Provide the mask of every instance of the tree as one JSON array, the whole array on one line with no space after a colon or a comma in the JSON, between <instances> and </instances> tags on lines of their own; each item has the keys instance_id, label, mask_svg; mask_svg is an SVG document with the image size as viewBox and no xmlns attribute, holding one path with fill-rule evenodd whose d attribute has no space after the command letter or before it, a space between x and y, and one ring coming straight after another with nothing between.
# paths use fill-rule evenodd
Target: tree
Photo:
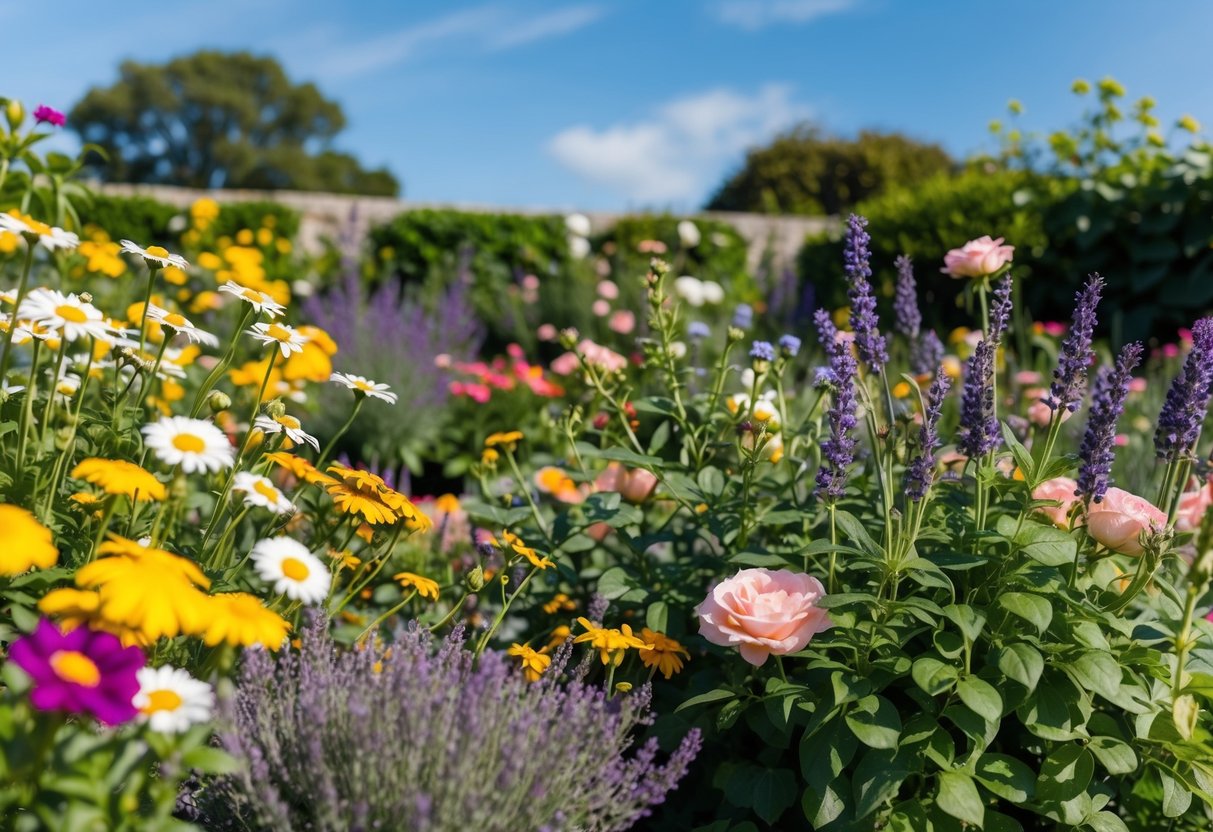
<instances>
[{"instance_id":1,"label":"tree","mask_svg":"<svg viewBox=\"0 0 1213 832\"><path fill-rule=\"evenodd\" d=\"M811 124L802 124L777 136L768 146L749 150L741 168L724 182L706 205L706 209L778 214L839 214L865 198L878 194L891 184L905 185L923 181L939 173L952 170L954 162L940 146L916 141L900 134L863 131L853 140L831 137Z\"/></svg>"},{"instance_id":2,"label":"tree","mask_svg":"<svg viewBox=\"0 0 1213 832\"><path fill-rule=\"evenodd\" d=\"M339 104L324 97L313 83L293 84L275 58L204 50L157 65L123 61L118 82L108 88L93 87L72 110L68 121L84 141L98 145L108 158L92 154L91 165L101 177L112 181L171 184L202 188L300 189L395 196L400 186L387 169L365 170L353 156L332 149L331 143L346 124Z\"/></svg>"}]
</instances>

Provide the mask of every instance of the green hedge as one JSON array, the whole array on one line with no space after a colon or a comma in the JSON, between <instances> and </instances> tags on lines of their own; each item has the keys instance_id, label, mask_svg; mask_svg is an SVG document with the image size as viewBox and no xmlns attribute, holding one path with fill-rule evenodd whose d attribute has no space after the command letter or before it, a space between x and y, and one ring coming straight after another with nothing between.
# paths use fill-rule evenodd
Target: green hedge
<instances>
[{"instance_id":1,"label":"green hedge","mask_svg":"<svg viewBox=\"0 0 1213 832\"><path fill-rule=\"evenodd\" d=\"M653 255L637 251L642 241L659 241L667 247L665 257L679 274L689 274L704 280L716 280L727 288L741 289L750 284L746 266L748 247L746 241L735 228L724 222L703 217L690 218L700 233L700 242L692 248L682 248L677 227L682 218L668 215L638 215L620 218L613 226L595 238L595 249L602 251L614 246L612 256L615 266L616 279L626 279L626 273L644 274Z\"/></svg>"},{"instance_id":2,"label":"green hedge","mask_svg":"<svg viewBox=\"0 0 1213 832\"><path fill-rule=\"evenodd\" d=\"M94 193L88 201L78 205L81 226L94 225L102 229L114 240L129 239L141 245L159 244L164 245L174 242L179 235L170 231L171 220L183 212L178 208L145 196L120 197Z\"/></svg>"},{"instance_id":3,"label":"green hedge","mask_svg":"<svg viewBox=\"0 0 1213 832\"><path fill-rule=\"evenodd\" d=\"M250 201L243 202L221 203L219 214L207 231L216 236L233 236L242 229L249 229L255 231L265 225L267 218L270 218L276 234L293 240L298 232L302 218L299 212L282 204L270 201Z\"/></svg>"}]
</instances>

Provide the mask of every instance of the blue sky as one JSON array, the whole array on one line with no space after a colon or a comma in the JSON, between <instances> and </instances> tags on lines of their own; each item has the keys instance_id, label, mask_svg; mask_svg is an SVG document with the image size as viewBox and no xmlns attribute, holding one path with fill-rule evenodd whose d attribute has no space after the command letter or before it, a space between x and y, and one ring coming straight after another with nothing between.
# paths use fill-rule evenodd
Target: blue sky
<instances>
[{"instance_id":1,"label":"blue sky","mask_svg":"<svg viewBox=\"0 0 1213 832\"><path fill-rule=\"evenodd\" d=\"M350 124L338 144L372 165L386 164L403 182L406 198L428 201L581 209L696 208L751 146L803 118L845 135L865 127L894 129L943 144L958 156L992 146L985 127L1013 97L1025 103L1024 128L1049 130L1071 123L1082 106L1068 91L1073 78L1114 75L1136 96L1153 95L1165 120L1189 112L1213 129L1212 3L1202 0L1018 0L998 3L975 0L475 0L467 2L268 0L136 0L100 5L93 0L60 0L52 5L0 0L7 70L0 93L68 109L90 85L113 83L119 60L158 61L202 47L252 50L278 56L294 78L314 81L344 106Z\"/></svg>"}]
</instances>

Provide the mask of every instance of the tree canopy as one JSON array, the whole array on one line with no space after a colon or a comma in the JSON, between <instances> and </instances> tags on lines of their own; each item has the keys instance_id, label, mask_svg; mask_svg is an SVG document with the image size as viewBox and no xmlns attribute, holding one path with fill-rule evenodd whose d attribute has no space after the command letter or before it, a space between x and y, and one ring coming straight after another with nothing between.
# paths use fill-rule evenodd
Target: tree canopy
<instances>
[{"instance_id":1,"label":"tree canopy","mask_svg":"<svg viewBox=\"0 0 1213 832\"><path fill-rule=\"evenodd\" d=\"M340 105L324 96L313 83L292 83L276 59L239 52L202 51L161 64L121 63L116 84L91 89L70 113L69 123L85 141L100 146L108 158L92 157L92 165L100 176L110 181L169 184L205 188L295 189L383 195L397 195L400 184L387 169L365 170L353 156L333 149L332 142L346 124Z\"/></svg>"},{"instance_id":2,"label":"tree canopy","mask_svg":"<svg viewBox=\"0 0 1213 832\"><path fill-rule=\"evenodd\" d=\"M838 214L893 184L904 185L922 181L953 168L953 161L940 145L919 142L900 134L863 131L853 140L830 136L812 124L801 124L775 137L769 145L749 150L742 166L722 184L706 205L707 209L779 214Z\"/></svg>"}]
</instances>

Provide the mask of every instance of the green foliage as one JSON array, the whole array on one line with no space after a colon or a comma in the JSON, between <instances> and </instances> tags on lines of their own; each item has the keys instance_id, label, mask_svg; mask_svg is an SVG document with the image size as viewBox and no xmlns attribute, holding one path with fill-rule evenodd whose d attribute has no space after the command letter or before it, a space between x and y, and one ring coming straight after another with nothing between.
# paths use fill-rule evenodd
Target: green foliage
<instances>
[{"instance_id":1,"label":"green foliage","mask_svg":"<svg viewBox=\"0 0 1213 832\"><path fill-rule=\"evenodd\" d=\"M224 236L233 237L240 231L244 229L256 230L263 227L271 227L277 236L294 239L298 232L301 220L299 212L282 204L271 201L254 200L255 201L228 202L222 203L218 215L212 224L207 227L207 231L216 238Z\"/></svg>"},{"instance_id":2,"label":"green foliage","mask_svg":"<svg viewBox=\"0 0 1213 832\"><path fill-rule=\"evenodd\" d=\"M352 156L332 150L330 144L346 123L340 107L310 83L293 84L276 59L239 52L200 51L159 65L123 61L116 84L91 89L72 110L67 121L84 141L96 144L104 151L104 161L96 169L107 180L146 183L165 183L204 188L293 189L395 195L399 185L387 170L364 170Z\"/></svg>"},{"instance_id":3,"label":"green foliage","mask_svg":"<svg viewBox=\"0 0 1213 832\"><path fill-rule=\"evenodd\" d=\"M818 128L805 124L777 136L768 146L749 150L742 168L724 182L707 204L706 209L779 214L832 215L850 209L861 201L882 193L891 186L910 187L951 169L954 162L939 145L919 142L899 134L863 131L853 140L828 136Z\"/></svg>"},{"instance_id":4,"label":"green foliage","mask_svg":"<svg viewBox=\"0 0 1213 832\"><path fill-rule=\"evenodd\" d=\"M142 245L163 244L176 240L178 235L170 229L171 221L182 214L181 209L145 196L120 197L97 193L79 207L81 226L93 225L106 230L113 240L129 239Z\"/></svg>"},{"instance_id":5,"label":"green foliage","mask_svg":"<svg viewBox=\"0 0 1213 832\"><path fill-rule=\"evenodd\" d=\"M755 290L747 268L748 244L738 231L728 223L704 217L697 217L690 221L695 227L699 241L692 245L683 244L679 231L680 218L669 214L657 215L643 214L623 217L595 239L595 248L610 258L613 273L624 277L644 275L654 254L641 250L641 244L647 241L658 241L665 247L665 252L659 255L668 261L676 274L690 274L702 280L713 280L719 283L736 299L755 300ZM633 291L632 296L637 304L641 299L640 291Z\"/></svg>"}]
</instances>

